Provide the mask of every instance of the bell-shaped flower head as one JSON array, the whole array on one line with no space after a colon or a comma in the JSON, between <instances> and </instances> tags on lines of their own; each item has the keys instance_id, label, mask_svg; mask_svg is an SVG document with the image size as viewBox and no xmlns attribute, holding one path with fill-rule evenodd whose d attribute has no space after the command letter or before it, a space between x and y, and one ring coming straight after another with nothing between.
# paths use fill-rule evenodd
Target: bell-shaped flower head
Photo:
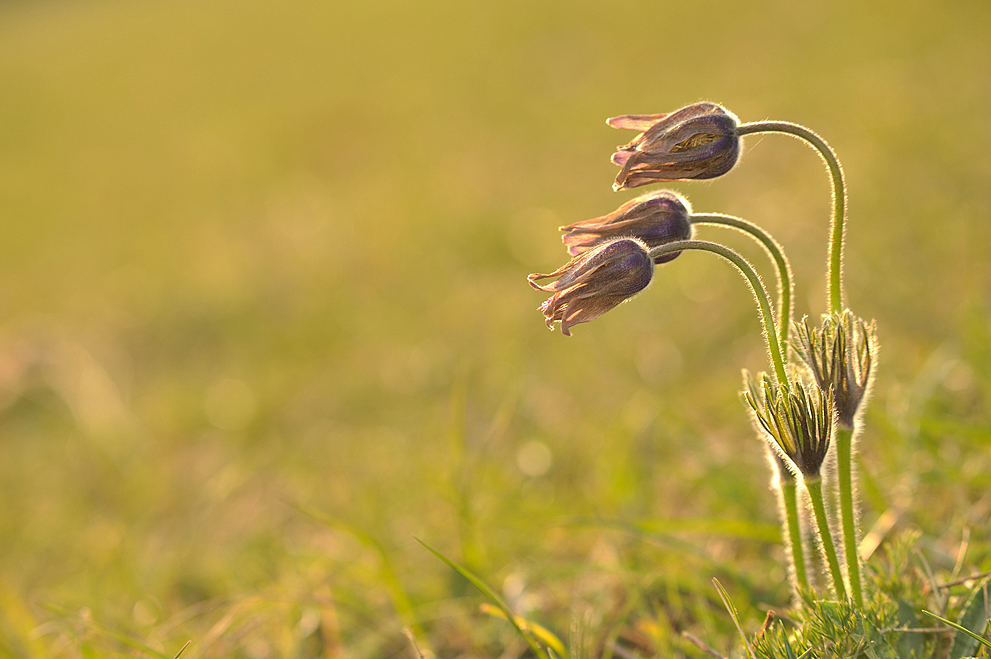
<instances>
[{"instance_id":1,"label":"bell-shaped flower head","mask_svg":"<svg viewBox=\"0 0 991 659\"><path fill-rule=\"evenodd\" d=\"M612 162L622 167L613 185L614 191L662 181L715 178L728 172L737 161L740 153L740 137L735 133L739 123L737 117L720 106L712 103L700 102L668 114L646 115L624 115L608 119L607 124L615 128L632 129L642 132L629 143L620 147L612 157Z\"/></svg>"},{"instance_id":2,"label":"bell-shaped flower head","mask_svg":"<svg viewBox=\"0 0 991 659\"><path fill-rule=\"evenodd\" d=\"M552 329L554 321L560 321L562 334L570 336L570 326L591 321L632 297L648 286L652 279L654 267L647 248L641 241L631 238L622 238L601 244L586 252L575 257L567 264L550 274L532 274L527 277L533 288L553 294L539 308L544 314L547 326ZM539 285L535 281L546 278L557 280L545 285Z\"/></svg>"},{"instance_id":3,"label":"bell-shaped flower head","mask_svg":"<svg viewBox=\"0 0 991 659\"><path fill-rule=\"evenodd\" d=\"M561 230L568 232L561 238L572 256L576 256L603 242L622 237L635 237L651 248L677 241L689 239L692 235L691 210L687 200L672 191L664 190L645 195L629 201L616 210L604 216L562 227ZM681 252L676 252L655 258L655 263L659 264L675 259Z\"/></svg>"}]
</instances>

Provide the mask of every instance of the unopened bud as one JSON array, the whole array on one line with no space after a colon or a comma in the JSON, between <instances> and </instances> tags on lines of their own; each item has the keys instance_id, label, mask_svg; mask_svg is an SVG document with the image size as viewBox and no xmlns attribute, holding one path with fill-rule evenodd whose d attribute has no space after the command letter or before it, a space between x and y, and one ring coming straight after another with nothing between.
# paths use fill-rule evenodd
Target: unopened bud
<instances>
[{"instance_id":1,"label":"unopened bud","mask_svg":"<svg viewBox=\"0 0 991 659\"><path fill-rule=\"evenodd\" d=\"M654 265L644 244L638 240L630 238L622 238L602 244L574 258L567 264L550 274L530 274L527 280L536 289L553 293L541 306L548 327L552 329L555 321L561 321L561 330L564 335L570 335L570 326L593 320L634 296L649 285L653 275ZM553 283L539 286L535 281L545 278L557 278Z\"/></svg>"},{"instance_id":2,"label":"unopened bud","mask_svg":"<svg viewBox=\"0 0 991 659\"><path fill-rule=\"evenodd\" d=\"M607 123L612 127L642 131L633 141L618 148L611 161L622 167L612 187L617 190L663 181L713 178L726 173L735 165L740 153L740 139L735 132L739 124L737 117L715 103L700 102L668 114L646 115L625 115L608 119Z\"/></svg>"},{"instance_id":3,"label":"unopened bud","mask_svg":"<svg viewBox=\"0 0 991 659\"><path fill-rule=\"evenodd\" d=\"M689 239L692 235L691 210L687 200L672 191L664 190L644 195L627 202L608 215L562 227L561 230L568 232L561 238L572 256L584 253L596 245L620 237L634 237L639 239L649 248L655 247L677 241ZM657 264L667 262L678 256L680 251L655 258Z\"/></svg>"},{"instance_id":4,"label":"unopened bud","mask_svg":"<svg viewBox=\"0 0 991 659\"><path fill-rule=\"evenodd\" d=\"M867 323L846 309L841 313L824 316L820 327L811 327L805 317L801 323L793 323L796 351L809 368L819 387L832 390L838 422L842 427L852 429L859 410L870 389L878 347L874 322Z\"/></svg>"},{"instance_id":5,"label":"unopened bud","mask_svg":"<svg viewBox=\"0 0 991 659\"><path fill-rule=\"evenodd\" d=\"M746 389L742 395L746 403L750 406L759 425L767 433L771 446L793 463L805 478L818 477L830 446L833 423L832 392L824 390L812 383L806 384L800 381L788 384L774 383L766 373L761 373L756 381L744 370Z\"/></svg>"}]
</instances>

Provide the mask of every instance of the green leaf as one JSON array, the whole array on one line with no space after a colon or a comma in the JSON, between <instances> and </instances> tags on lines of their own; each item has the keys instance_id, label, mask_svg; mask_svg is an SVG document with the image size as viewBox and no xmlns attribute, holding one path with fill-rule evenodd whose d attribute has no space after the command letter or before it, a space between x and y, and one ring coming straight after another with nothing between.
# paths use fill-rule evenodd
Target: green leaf
<instances>
[{"instance_id":1,"label":"green leaf","mask_svg":"<svg viewBox=\"0 0 991 659\"><path fill-rule=\"evenodd\" d=\"M793 649L787 637L787 635L783 627L781 627L781 631L783 643L785 649L786 655L786 659L797 659Z\"/></svg>"},{"instance_id":2,"label":"green leaf","mask_svg":"<svg viewBox=\"0 0 991 659\"><path fill-rule=\"evenodd\" d=\"M981 636L958 624L948 620L926 610L921 612L945 624L946 624L969 636L985 646L991 649L991 641L986 640ZM985 627L988 625L985 622Z\"/></svg>"},{"instance_id":3,"label":"green leaf","mask_svg":"<svg viewBox=\"0 0 991 659\"><path fill-rule=\"evenodd\" d=\"M716 588L740 635L744 643L748 656L754 659L753 653L740 623L738 613L728 594L717 579L713 577L712 581Z\"/></svg>"}]
</instances>

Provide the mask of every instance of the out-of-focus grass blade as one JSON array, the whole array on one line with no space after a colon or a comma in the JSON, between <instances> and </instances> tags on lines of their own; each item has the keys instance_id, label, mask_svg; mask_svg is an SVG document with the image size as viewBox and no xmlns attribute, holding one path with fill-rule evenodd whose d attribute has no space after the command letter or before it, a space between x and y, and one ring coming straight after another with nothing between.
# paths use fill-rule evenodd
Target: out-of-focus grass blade
<instances>
[{"instance_id":1,"label":"out-of-focus grass blade","mask_svg":"<svg viewBox=\"0 0 991 659\"><path fill-rule=\"evenodd\" d=\"M786 653L786 659L797 659L793 649L787 637L787 634L783 628L781 630L782 638Z\"/></svg>"},{"instance_id":2,"label":"out-of-focus grass blade","mask_svg":"<svg viewBox=\"0 0 991 659\"><path fill-rule=\"evenodd\" d=\"M696 518L679 518L675 519L646 519L633 522L634 527L647 533L697 533L738 539L753 540L770 543L782 543L781 530L779 526L771 524L760 524L740 519Z\"/></svg>"},{"instance_id":3,"label":"out-of-focus grass blade","mask_svg":"<svg viewBox=\"0 0 991 659\"><path fill-rule=\"evenodd\" d=\"M460 574L470 582L492 601L504 614L506 618L514 627L520 635L527 643L539 659L550 659L547 654L536 642L531 634L524 630L517 621L516 617L498 595L478 577L470 571L451 560L414 535L414 539L438 558Z\"/></svg>"},{"instance_id":4,"label":"out-of-focus grass blade","mask_svg":"<svg viewBox=\"0 0 991 659\"><path fill-rule=\"evenodd\" d=\"M30 657L41 657L44 653L43 645L33 634L34 629L39 625L27 606L17 593L4 582L0 580L0 612L8 621L19 641L28 652Z\"/></svg>"},{"instance_id":5,"label":"out-of-focus grass blade","mask_svg":"<svg viewBox=\"0 0 991 659\"><path fill-rule=\"evenodd\" d=\"M740 623L738 613L728 594L717 579L713 577L712 581L717 590L739 633L744 643L748 656L754 659L754 656L748 641Z\"/></svg>"},{"instance_id":6,"label":"out-of-focus grass blade","mask_svg":"<svg viewBox=\"0 0 991 659\"><path fill-rule=\"evenodd\" d=\"M343 520L331 518L317 511L291 503L296 510L327 527L347 532L367 548L375 552L379 559L381 580L389 594L396 613L405 624L410 627L419 638L426 638L425 632L419 623L411 602L393 566L387 551L377 539L359 527Z\"/></svg>"},{"instance_id":7,"label":"out-of-focus grass blade","mask_svg":"<svg viewBox=\"0 0 991 659\"><path fill-rule=\"evenodd\" d=\"M779 544L783 542L780 528L772 524L759 524L747 520L708 518L698 517L694 518L646 519L629 521L597 519L571 519L566 524L577 526L586 526L624 529L646 535L665 536L677 533L714 535L724 537Z\"/></svg>"},{"instance_id":8,"label":"out-of-focus grass blade","mask_svg":"<svg viewBox=\"0 0 991 659\"><path fill-rule=\"evenodd\" d=\"M982 644L986 647L991 648L991 641L986 640L981 636L960 625L928 611L924 610L921 612L959 631L964 633ZM985 623L985 628L987 627L987 623Z\"/></svg>"},{"instance_id":9,"label":"out-of-focus grass blade","mask_svg":"<svg viewBox=\"0 0 991 659\"><path fill-rule=\"evenodd\" d=\"M191 644L191 640L187 640L186 642L173 658L174 659L179 659L179 658L183 653Z\"/></svg>"},{"instance_id":10,"label":"out-of-focus grass blade","mask_svg":"<svg viewBox=\"0 0 991 659\"><path fill-rule=\"evenodd\" d=\"M94 634L88 638L96 640L110 639L137 652L150 656L156 659L173 659L172 657L156 650L131 636L115 630L88 617L82 621L86 630ZM90 640L82 641L79 651L86 659L100 656ZM74 613L67 609L51 604L44 604L44 608L64 618L76 617Z\"/></svg>"},{"instance_id":11,"label":"out-of-focus grass blade","mask_svg":"<svg viewBox=\"0 0 991 659\"><path fill-rule=\"evenodd\" d=\"M760 589L753 583L748 576L739 570L729 561L721 561L713 558L704 550L692 543L669 533L643 528L638 522L628 522L617 520L605 520L575 519L564 523L571 526L605 529L615 529L629 534L635 537L652 540L681 553L699 559L711 572L717 570L727 575L750 592L755 592ZM777 541L781 542L780 530L775 530Z\"/></svg>"},{"instance_id":12,"label":"out-of-focus grass blade","mask_svg":"<svg viewBox=\"0 0 991 659\"><path fill-rule=\"evenodd\" d=\"M514 616L516 622L519 627L523 629L527 629L548 646L548 648L561 657L567 657L568 653L562 641L552 632L543 626L528 620L520 616ZM504 619L508 619L505 612L501 609L491 605L483 603L480 608L486 614Z\"/></svg>"}]
</instances>

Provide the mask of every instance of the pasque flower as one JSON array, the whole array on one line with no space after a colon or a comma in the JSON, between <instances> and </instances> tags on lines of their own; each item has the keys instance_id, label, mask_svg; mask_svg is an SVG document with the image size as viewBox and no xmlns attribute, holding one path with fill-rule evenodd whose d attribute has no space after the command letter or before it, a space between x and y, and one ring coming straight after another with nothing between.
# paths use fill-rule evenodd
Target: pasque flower
<instances>
[{"instance_id":1,"label":"pasque flower","mask_svg":"<svg viewBox=\"0 0 991 659\"><path fill-rule=\"evenodd\" d=\"M878 351L875 322L867 323L848 310L839 313L824 316L820 327L811 327L806 317L802 323L794 323L793 327L796 338L796 352L809 368L820 388L832 390L839 425L852 430L860 405L869 392Z\"/></svg>"},{"instance_id":2,"label":"pasque flower","mask_svg":"<svg viewBox=\"0 0 991 659\"><path fill-rule=\"evenodd\" d=\"M649 248L690 238L692 234L691 213L687 200L672 191L662 190L633 199L607 215L562 227L561 230L568 232L561 238L573 257L583 253L600 243L620 237L634 237L639 239ZM660 264L674 259L680 251L655 258L655 263Z\"/></svg>"},{"instance_id":3,"label":"pasque flower","mask_svg":"<svg viewBox=\"0 0 991 659\"><path fill-rule=\"evenodd\" d=\"M612 157L612 162L623 167L612 186L616 191L660 181L713 178L724 174L734 166L740 154L740 139L736 133L739 122L735 115L714 103L700 102L667 114L645 115L625 115L611 118L606 121L612 127L642 131L635 139L623 146Z\"/></svg>"},{"instance_id":4,"label":"pasque flower","mask_svg":"<svg viewBox=\"0 0 991 659\"><path fill-rule=\"evenodd\" d=\"M833 424L832 391L820 389L816 384L806 384L800 381L783 384L775 384L766 373L761 373L756 381L744 370L746 390L742 393L744 400L751 408L758 423L772 440L771 445L781 454L788 457L805 478L818 478L830 445Z\"/></svg>"},{"instance_id":5,"label":"pasque flower","mask_svg":"<svg viewBox=\"0 0 991 659\"><path fill-rule=\"evenodd\" d=\"M530 274L527 279L534 288L553 294L539 307L545 317L547 326L552 329L554 321L560 321L562 334L570 336L570 326L593 320L635 295L648 286L653 276L654 265L646 246L639 240L632 238L622 238L603 243L584 253L575 257L567 264L550 274ZM557 278L554 282L540 286L535 281L546 278Z\"/></svg>"}]
</instances>

